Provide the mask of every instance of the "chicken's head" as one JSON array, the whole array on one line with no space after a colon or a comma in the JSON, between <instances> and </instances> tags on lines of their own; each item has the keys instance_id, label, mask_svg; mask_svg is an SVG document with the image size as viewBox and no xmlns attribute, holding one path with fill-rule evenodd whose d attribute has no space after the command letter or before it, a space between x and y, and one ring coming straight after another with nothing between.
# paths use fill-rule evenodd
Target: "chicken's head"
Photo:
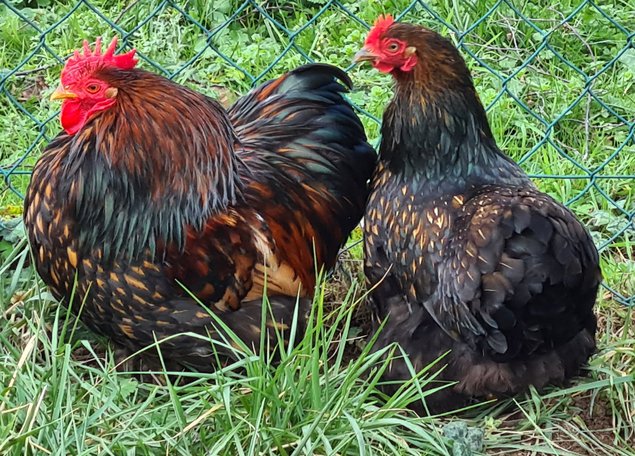
<instances>
[{"instance_id":1,"label":"chicken's head","mask_svg":"<svg viewBox=\"0 0 635 456\"><path fill-rule=\"evenodd\" d=\"M403 37L395 36L391 29L395 23L392 15L378 16L366 39L364 47L355 55L354 62L370 61L375 68L382 72L388 73L392 72L396 69L406 72L412 70L417 63L416 48L409 46L408 42Z\"/></svg>"},{"instance_id":2,"label":"chicken's head","mask_svg":"<svg viewBox=\"0 0 635 456\"><path fill-rule=\"evenodd\" d=\"M370 61L375 68L381 72L390 73L399 79L402 75L417 79L421 82L432 85L439 84L449 86L455 83L464 85L471 80L463 59L451 41L432 30L418 25L400 22L395 22L391 16L380 16L371 29L366 39L364 46L354 57L354 62Z\"/></svg>"},{"instance_id":3,"label":"chicken's head","mask_svg":"<svg viewBox=\"0 0 635 456\"><path fill-rule=\"evenodd\" d=\"M61 112L61 121L63 129L70 135L76 134L91 118L115 104L118 90L99 77L99 70L109 67L125 70L131 69L136 65L135 50L119 55L114 54L117 43L116 36L102 55L101 48L101 39L97 38L94 52L89 47L88 42L84 41L82 54L78 51L68 60L61 74L61 83L51 96L52 100L63 100Z\"/></svg>"}]
</instances>

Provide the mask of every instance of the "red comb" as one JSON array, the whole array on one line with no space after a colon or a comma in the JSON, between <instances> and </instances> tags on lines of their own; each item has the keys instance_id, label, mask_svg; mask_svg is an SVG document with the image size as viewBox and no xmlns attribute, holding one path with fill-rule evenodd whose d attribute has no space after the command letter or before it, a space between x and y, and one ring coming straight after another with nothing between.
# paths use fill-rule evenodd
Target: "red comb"
<instances>
[{"instance_id":1,"label":"red comb","mask_svg":"<svg viewBox=\"0 0 635 456\"><path fill-rule=\"evenodd\" d=\"M389 15L380 15L376 20L368 35L366 40L366 44L371 46L378 42L381 37L394 22L394 19L392 15L388 14Z\"/></svg>"},{"instance_id":2,"label":"red comb","mask_svg":"<svg viewBox=\"0 0 635 456\"><path fill-rule=\"evenodd\" d=\"M136 50L132 50L124 54L114 55L117 44L117 37L114 37L105 52L102 55L101 46L101 37L97 37L95 45L95 50L91 51L88 41L84 39L83 46L83 55L76 49L73 55L67 62L61 74L61 79L63 84L67 84L74 81L82 75L87 73L92 72L101 67L110 66L122 69L132 69L138 61L135 57Z\"/></svg>"}]
</instances>

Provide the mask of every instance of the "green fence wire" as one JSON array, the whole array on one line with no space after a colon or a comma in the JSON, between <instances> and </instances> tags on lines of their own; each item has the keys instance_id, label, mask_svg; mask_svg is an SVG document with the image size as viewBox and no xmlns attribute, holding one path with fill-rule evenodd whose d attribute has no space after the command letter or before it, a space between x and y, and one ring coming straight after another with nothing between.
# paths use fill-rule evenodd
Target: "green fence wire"
<instances>
[{"instance_id":1,"label":"green fence wire","mask_svg":"<svg viewBox=\"0 0 635 456\"><path fill-rule=\"evenodd\" d=\"M365 68L352 69L349 60L362 43L368 27L379 13L388 12L401 19L426 25L452 37L460 47L474 73L479 92L488 109L499 144L535 178L542 189L565 201L586 223L601 251L609 296L627 305L635 304L635 262L632 251L635 235L635 16L627 1L600 2L565 0L554 6L546 0L524 1L363 1L307 0L288 3L280 0L106 1L3 0L0 8L0 172L3 182L0 198L0 220L19 215L22 197L32 166L46 143L59 132L58 108L47 101L56 83L64 61L84 38L119 36L122 48L136 47L143 66L221 99L226 104L253 86L305 62L322 61L346 67L358 87L349 96L362 113L370 137L376 141L381 114L390 95L389 79Z\"/></svg>"}]
</instances>

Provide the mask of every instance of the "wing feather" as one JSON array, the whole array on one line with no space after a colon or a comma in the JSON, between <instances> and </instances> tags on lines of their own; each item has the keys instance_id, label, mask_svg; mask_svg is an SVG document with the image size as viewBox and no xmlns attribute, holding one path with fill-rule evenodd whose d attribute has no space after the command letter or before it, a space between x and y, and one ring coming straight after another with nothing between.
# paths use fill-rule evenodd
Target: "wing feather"
<instances>
[{"instance_id":1,"label":"wing feather","mask_svg":"<svg viewBox=\"0 0 635 456\"><path fill-rule=\"evenodd\" d=\"M511 189L496 191L495 198L487 192L478 194L467 203L455 227L456 232L466 234L452 238L447 249L447 260L439 265L440 294L434 294L426 306L447 333L456 335L496 356L509 359L522 351L527 353L557 345L579 331L593 302L601 278L597 252L588 233L573 214L545 194L527 191L519 193ZM557 325L566 320L568 325ZM581 306L581 301L590 303Z\"/></svg>"}]
</instances>

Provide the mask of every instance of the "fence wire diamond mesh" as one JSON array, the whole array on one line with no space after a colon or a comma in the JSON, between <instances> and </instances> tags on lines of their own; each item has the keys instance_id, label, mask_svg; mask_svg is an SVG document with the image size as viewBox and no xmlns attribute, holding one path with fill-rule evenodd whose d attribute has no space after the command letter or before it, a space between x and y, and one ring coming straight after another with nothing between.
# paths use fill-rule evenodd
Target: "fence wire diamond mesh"
<instances>
[{"instance_id":1,"label":"fence wire diamond mesh","mask_svg":"<svg viewBox=\"0 0 635 456\"><path fill-rule=\"evenodd\" d=\"M635 263L632 252L635 235L635 43L635 20L626 2L563 1L554 6L548 1L525 2L505 1L396 1L392 2L315 0L285 2L281 0L99 1L4 0L0 8L0 129L0 172L4 182L0 199L1 218L20 215L22 197L31 170L42 148L59 131L58 108L47 100L56 85L63 62L84 38L119 36L121 48L136 47L144 67L220 99L226 105L249 88L302 63L322 60L351 70L357 88L349 95L362 114L370 138L376 141L381 114L389 98L391 86L388 78L365 68L351 68L350 59L361 44L369 25L379 13L388 12L403 20L426 25L452 37L461 48L473 72L480 95L486 105L498 143L534 177L541 188L568 204L588 226L602 254L607 288L611 297L625 304L635 304Z\"/></svg>"}]
</instances>

